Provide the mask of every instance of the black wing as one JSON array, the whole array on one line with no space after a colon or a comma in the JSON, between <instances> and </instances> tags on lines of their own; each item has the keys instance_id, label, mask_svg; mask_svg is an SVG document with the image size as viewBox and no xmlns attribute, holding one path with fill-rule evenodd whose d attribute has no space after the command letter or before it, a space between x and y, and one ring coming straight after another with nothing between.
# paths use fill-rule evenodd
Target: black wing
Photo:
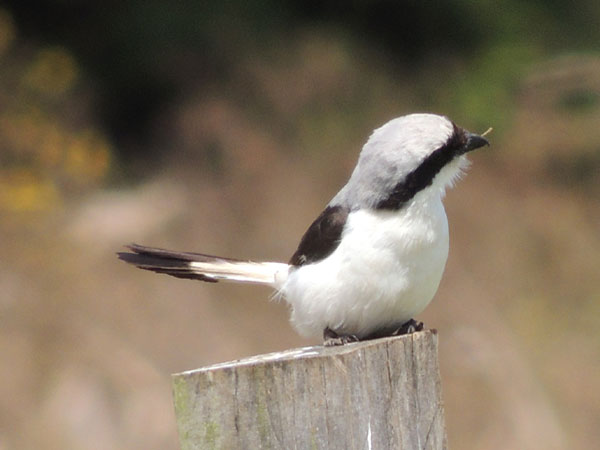
<instances>
[{"instance_id":1,"label":"black wing","mask_svg":"<svg viewBox=\"0 0 600 450\"><path fill-rule=\"evenodd\" d=\"M341 239L342 232L346 223L350 209L340 206L328 206L311 225L303 236L296 251L290 260L290 264L294 266L299 266L319 261L330 255L337 247Z\"/></svg>"}]
</instances>

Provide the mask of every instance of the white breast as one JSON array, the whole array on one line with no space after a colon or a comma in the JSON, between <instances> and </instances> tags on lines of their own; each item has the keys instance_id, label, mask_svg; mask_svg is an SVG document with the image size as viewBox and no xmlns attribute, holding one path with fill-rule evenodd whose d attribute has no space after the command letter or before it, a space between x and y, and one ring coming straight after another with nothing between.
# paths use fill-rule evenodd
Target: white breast
<instances>
[{"instance_id":1,"label":"white breast","mask_svg":"<svg viewBox=\"0 0 600 450\"><path fill-rule=\"evenodd\" d=\"M340 245L329 257L317 263L305 265L292 270L280 291L292 307L291 322L302 335L319 335L327 326L338 332L365 336L380 328L404 323L419 314L431 300L437 290L448 255L448 227L446 215L439 195L419 199L419 193L409 207L398 211L359 210L350 214Z\"/></svg>"}]
</instances>

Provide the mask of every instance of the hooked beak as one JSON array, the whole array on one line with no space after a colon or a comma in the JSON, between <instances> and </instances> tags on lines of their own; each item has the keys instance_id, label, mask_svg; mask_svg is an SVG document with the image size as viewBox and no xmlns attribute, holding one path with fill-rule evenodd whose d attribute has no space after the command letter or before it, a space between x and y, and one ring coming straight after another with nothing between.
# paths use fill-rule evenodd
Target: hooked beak
<instances>
[{"instance_id":1,"label":"hooked beak","mask_svg":"<svg viewBox=\"0 0 600 450\"><path fill-rule=\"evenodd\" d=\"M467 141L463 149L464 153L474 150L481 147L490 145L487 139L480 135L474 134L467 131L466 132Z\"/></svg>"}]
</instances>

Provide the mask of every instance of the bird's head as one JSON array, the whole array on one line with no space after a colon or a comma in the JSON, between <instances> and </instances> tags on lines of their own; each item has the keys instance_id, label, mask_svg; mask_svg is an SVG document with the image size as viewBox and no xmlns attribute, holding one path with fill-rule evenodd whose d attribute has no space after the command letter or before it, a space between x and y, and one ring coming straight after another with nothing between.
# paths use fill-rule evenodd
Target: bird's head
<instances>
[{"instance_id":1,"label":"bird's head","mask_svg":"<svg viewBox=\"0 0 600 450\"><path fill-rule=\"evenodd\" d=\"M421 191L441 193L459 176L468 164L465 154L490 143L482 136L471 133L455 124L445 116L430 114L411 114L394 119L374 131L362 150L358 163L348 183L331 202L346 204L350 207L373 207L387 209L399 209Z\"/></svg>"}]
</instances>

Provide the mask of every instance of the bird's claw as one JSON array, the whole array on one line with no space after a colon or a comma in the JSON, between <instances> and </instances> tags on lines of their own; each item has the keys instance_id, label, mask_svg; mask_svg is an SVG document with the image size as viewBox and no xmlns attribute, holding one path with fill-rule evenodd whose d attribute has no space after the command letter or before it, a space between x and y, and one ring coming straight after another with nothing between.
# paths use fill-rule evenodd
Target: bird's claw
<instances>
[{"instance_id":1,"label":"bird's claw","mask_svg":"<svg viewBox=\"0 0 600 450\"><path fill-rule=\"evenodd\" d=\"M411 334L423 330L424 326L423 322L418 322L413 319L411 319L405 323L397 329L390 335L394 336L398 336L402 335Z\"/></svg>"},{"instance_id":2,"label":"bird's claw","mask_svg":"<svg viewBox=\"0 0 600 450\"><path fill-rule=\"evenodd\" d=\"M328 327L326 327L323 332L324 346L333 346L344 345L349 343L358 342L359 340L357 336L352 334L346 335L339 334Z\"/></svg>"}]
</instances>

